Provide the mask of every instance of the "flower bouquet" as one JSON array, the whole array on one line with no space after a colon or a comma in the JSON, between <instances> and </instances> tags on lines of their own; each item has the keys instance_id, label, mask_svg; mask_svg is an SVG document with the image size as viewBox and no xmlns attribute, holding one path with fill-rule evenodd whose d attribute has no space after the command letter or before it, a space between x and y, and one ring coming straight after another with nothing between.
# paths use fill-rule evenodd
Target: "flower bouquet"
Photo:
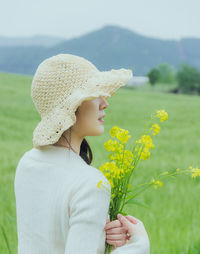
<instances>
[{"instance_id":1,"label":"flower bouquet","mask_svg":"<svg viewBox=\"0 0 200 254\"><path fill-rule=\"evenodd\" d=\"M116 220L118 212L125 215L124 208L128 205L133 204L150 207L142 201L136 198L143 191L152 186L156 189L163 186L163 182L159 178L169 177L173 177L178 174L183 173L192 173L192 177L200 176L200 169L190 166L188 170L181 170L178 168L170 173L166 171L151 179L151 181L134 186L131 186L132 180L135 174L134 173L140 160L147 160L150 156L150 149L154 149L154 145L152 142L152 136L154 136L160 132L160 127L157 121L163 122L168 119L168 113L164 110L158 110L151 115L151 120L147 124L143 134L141 138L135 141L131 150L127 149L127 143L130 138L129 131L118 127L119 126L113 126L109 132L111 137L104 145L105 148L109 153L108 157L109 161L102 164L99 169L105 176L108 180L108 182L99 181L97 184L97 188L106 188L111 197L109 208L110 221ZM106 242L105 254L112 252L111 251L112 245L110 245ZM106 184L110 183L111 189L111 194L110 189Z\"/></svg>"}]
</instances>

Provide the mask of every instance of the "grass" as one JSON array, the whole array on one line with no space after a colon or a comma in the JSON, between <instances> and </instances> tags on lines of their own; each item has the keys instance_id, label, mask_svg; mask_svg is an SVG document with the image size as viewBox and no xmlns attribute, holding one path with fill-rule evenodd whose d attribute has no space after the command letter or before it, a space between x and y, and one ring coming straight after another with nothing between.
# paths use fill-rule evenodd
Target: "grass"
<instances>
[{"instance_id":1,"label":"grass","mask_svg":"<svg viewBox=\"0 0 200 254\"><path fill-rule=\"evenodd\" d=\"M200 96L173 94L166 93L161 88L161 84L153 88L147 86L134 89L123 87L118 90L114 96L108 99L109 106L105 110L104 135L87 137L93 151L94 159L92 165L98 168L107 158L107 153L102 144L109 138L109 129L114 125L130 130L132 142L141 135L145 124L150 118L151 113L158 109L165 109L169 115L169 119L161 125L160 134L154 137L153 141L155 148L148 160L140 163L137 172L138 180L142 182L150 181L154 173L177 168L185 169L191 165L200 167L200 158L199 154L200 142ZM14 177L17 164L21 156L28 150L32 149L32 133L40 119L30 96L31 76L23 76L15 74L0 73L0 135L1 139L0 146L0 223L1 227L0 234L0 247L1 253L17 253L17 231L14 188ZM200 210L199 200L200 188L200 179L193 179L188 176L180 176L165 182L163 187L159 189L149 189L141 195L140 199L151 205L150 209L132 205L130 214L142 220L148 233L151 245L151 253L156 254L200 254L200 222L199 218Z\"/></svg>"}]
</instances>

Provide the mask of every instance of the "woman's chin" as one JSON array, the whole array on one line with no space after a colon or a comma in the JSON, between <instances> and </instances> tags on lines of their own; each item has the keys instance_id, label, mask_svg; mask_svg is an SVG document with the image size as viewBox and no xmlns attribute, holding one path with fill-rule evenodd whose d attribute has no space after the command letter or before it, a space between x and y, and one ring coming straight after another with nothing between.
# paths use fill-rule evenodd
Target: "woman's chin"
<instances>
[{"instance_id":1,"label":"woman's chin","mask_svg":"<svg viewBox=\"0 0 200 254\"><path fill-rule=\"evenodd\" d=\"M102 125L98 126L97 127L93 133L94 134L90 136L99 136L103 134L104 132L104 126Z\"/></svg>"},{"instance_id":2,"label":"woman's chin","mask_svg":"<svg viewBox=\"0 0 200 254\"><path fill-rule=\"evenodd\" d=\"M99 127L97 132L99 133L96 135L100 135L104 133L104 126L102 125L100 126Z\"/></svg>"}]
</instances>

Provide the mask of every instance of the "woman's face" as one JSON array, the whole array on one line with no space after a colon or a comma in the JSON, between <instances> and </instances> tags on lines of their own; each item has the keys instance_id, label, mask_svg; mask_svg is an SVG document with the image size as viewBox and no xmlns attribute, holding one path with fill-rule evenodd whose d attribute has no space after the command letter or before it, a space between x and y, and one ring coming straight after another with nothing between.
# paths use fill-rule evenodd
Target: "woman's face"
<instances>
[{"instance_id":1,"label":"woman's face","mask_svg":"<svg viewBox=\"0 0 200 254\"><path fill-rule=\"evenodd\" d=\"M96 136L101 135L104 131L104 123L100 122L98 119L103 116L105 116L105 114L104 109L108 107L109 104L104 96L100 96L97 98L83 101L82 103L78 108L76 115L77 120L73 126L73 130L77 132L78 132L79 135L83 137L88 136ZM103 120L105 119L104 117Z\"/></svg>"}]
</instances>

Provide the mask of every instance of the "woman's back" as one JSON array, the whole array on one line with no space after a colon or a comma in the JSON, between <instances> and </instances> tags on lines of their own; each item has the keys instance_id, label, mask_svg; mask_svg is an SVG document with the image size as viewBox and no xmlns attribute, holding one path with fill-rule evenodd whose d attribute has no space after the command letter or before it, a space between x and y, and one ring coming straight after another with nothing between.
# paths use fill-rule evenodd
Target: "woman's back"
<instances>
[{"instance_id":1,"label":"woman's back","mask_svg":"<svg viewBox=\"0 0 200 254\"><path fill-rule=\"evenodd\" d=\"M107 180L101 172L95 168L89 165L77 154L72 151L53 146L47 146L41 150L34 148L24 154L20 160L17 167L15 179L15 189L17 216L18 242L18 254L61 253L84 253L83 251L77 252L83 248L89 248L85 253L90 253L90 249L103 254L105 245L105 231L103 230L108 213L110 197L106 191L98 189L96 186L99 180ZM94 225L94 220L98 221Z\"/></svg>"}]
</instances>

